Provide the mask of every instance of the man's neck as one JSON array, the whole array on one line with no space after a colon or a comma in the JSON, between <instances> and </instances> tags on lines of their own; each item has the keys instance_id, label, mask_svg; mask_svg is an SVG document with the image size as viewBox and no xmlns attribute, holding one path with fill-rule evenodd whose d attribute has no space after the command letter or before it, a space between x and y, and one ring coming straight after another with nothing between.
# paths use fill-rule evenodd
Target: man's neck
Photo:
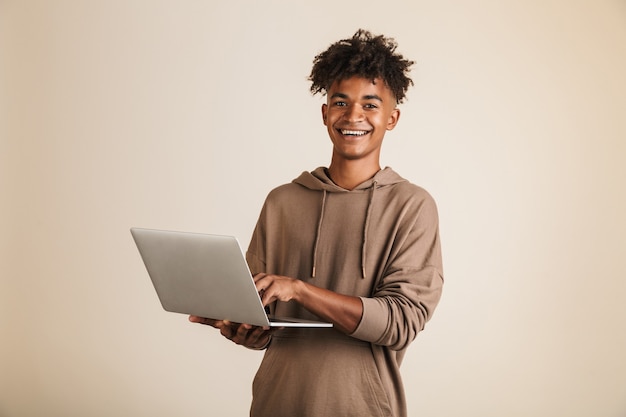
<instances>
[{"instance_id":1,"label":"man's neck","mask_svg":"<svg viewBox=\"0 0 626 417\"><path fill-rule=\"evenodd\" d=\"M379 163L366 165L361 161L344 161L341 163L332 162L328 169L328 174L333 182L344 189L351 190L355 188L360 184L371 178L381 169Z\"/></svg>"}]
</instances>

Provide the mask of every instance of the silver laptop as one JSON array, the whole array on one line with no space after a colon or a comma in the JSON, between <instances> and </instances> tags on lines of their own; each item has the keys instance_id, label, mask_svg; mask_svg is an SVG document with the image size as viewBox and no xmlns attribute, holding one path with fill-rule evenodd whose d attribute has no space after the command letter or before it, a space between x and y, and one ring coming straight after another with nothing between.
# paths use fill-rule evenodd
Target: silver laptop
<instances>
[{"instance_id":1,"label":"silver laptop","mask_svg":"<svg viewBox=\"0 0 626 417\"><path fill-rule=\"evenodd\" d=\"M136 228L131 228L131 232L163 308L167 311L260 326L283 327L332 327L331 323L298 319L270 317L263 306L240 244L234 236L227 236Z\"/></svg>"}]
</instances>

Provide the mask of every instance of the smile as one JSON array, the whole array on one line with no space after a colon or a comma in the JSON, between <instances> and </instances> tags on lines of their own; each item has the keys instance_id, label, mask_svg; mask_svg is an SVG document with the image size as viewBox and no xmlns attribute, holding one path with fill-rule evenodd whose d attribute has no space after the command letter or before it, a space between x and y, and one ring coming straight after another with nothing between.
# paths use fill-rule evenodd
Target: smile
<instances>
[{"instance_id":1,"label":"smile","mask_svg":"<svg viewBox=\"0 0 626 417\"><path fill-rule=\"evenodd\" d=\"M339 130L342 135L351 136L362 136L368 133L369 133L369 131L357 130L353 130L339 129Z\"/></svg>"}]
</instances>

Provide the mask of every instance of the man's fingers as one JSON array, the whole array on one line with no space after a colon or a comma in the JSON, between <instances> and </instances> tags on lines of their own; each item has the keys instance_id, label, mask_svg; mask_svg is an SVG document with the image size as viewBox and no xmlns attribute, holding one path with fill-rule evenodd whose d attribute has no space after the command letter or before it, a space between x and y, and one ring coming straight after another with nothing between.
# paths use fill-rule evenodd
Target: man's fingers
<instances>
[{"instance_id":1,"label":"man's fingers","mask_svg":"<svg viewBox=\"0 0 626 417\"><path fill-rule=\"evenodd\" d=\"M233 340L237 332L240 325L236 323L233 323L227 320L223 320L217 328L220 329L220 333L225 337L228 339Z\"/></svg>"},{"instance_id":2,"label":"man's fingers","mask_svg":"<svg viewBox=\"0 0 626 417\"><path fill-rule=\"evenodd\" d=\"M266 276L268 275L264 273L259 273L255 275L254 274L253 280L254 278L255 283Z\"/></svg>"},{"instance_id":3,"label":"man's fingers","mask_svg":"<svg viewBox=\"0 0 626 417\"><path fill-rule=\"evenodd\" d=\"M222 336L237 344L254 347L258 346L267 342L269 327L261 327L245 324L234 323L227 320L217 320L204 318L192 315L188 317L190 322L209 325L219 330Z\"/></svg>"},{"instance_id":4,"label":"man's fingers","mask_svg":"<svg viewBox=\"0 0 626 417\"><path fill-rule=\"evenodd\" d=\"M192 315L188 317L190 322L202 324L211 326L217 328L219 327L220 322L221 321L212 319L195 316Z\"/></svg>"}]
</instances>

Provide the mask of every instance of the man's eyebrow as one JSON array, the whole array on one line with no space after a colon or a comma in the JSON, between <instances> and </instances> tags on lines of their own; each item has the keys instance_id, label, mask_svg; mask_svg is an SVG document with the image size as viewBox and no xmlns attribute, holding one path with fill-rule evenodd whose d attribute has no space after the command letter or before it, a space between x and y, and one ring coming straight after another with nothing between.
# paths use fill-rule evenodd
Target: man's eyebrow
<instances>
[{"instance_id":1,"label":"man's eyebrow","mask_svg":"<svg viewBox=\"0 0 626 417\"><path fill-rule=\"evenodd\" d=\"M383 99L379 96L375 94L371 94L373 95L364 95L361 99L368 100L377 100L383 103ZM349 98L348 95L343 93L338 92L333 94L332 94L330 98L340 98L345 99Z\"/></svg>"},{"instance_id":2,"label":"man's eyebrow","mask_svg":"<svg viewBox=\"0 0 626 417\"><path fill-rule=\"evenodd\" d=\"M363 99L368 100L377 100L381 102L383 102L383 99L377 95L373 94L375 95L367 95L363 96Z\"/></svg>"}]
</instances>

